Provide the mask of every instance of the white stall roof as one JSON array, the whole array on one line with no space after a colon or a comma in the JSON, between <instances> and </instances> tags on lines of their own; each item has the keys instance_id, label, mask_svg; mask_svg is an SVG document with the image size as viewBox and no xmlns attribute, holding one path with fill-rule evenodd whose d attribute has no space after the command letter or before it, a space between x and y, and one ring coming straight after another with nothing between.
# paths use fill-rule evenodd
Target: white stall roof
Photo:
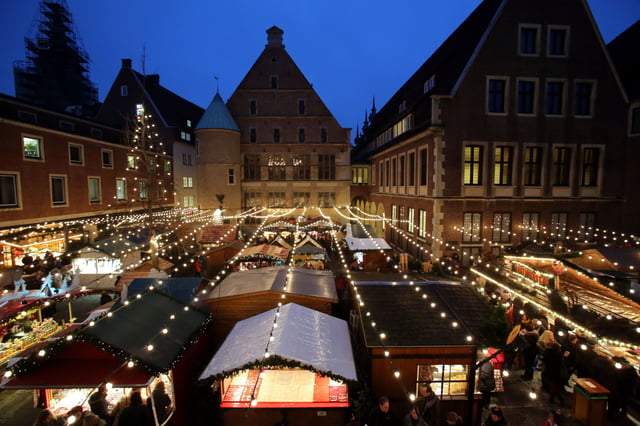
<instances>
[{"instance_id":1,"label":"white stall roof","mask_svg":"<svg viewBox=\"0 0 640 426\"><path fill-rule=\"evenodd\" d=\"M371 232L368 234L363 231L360 225L347 224L346 229L346 234L345 238L349 251L362 251L385 250L390 250L391 248L384 238L370 238L366 235L374 235Z\"/></svg>"},{"instance_id":2,"label":"white stall roof","mask_svg":"<svg viewBox=\"0 0 640 426\"><path fill-rule=\"evenodd\" d=\"M281 292L286 284L288 293L337 300L337 295L334 277L331 271L321 271L304 268L292 268L290 282L286 282L289 266L282 265L232 273L226 278L204 298L219 298L270 291Z\"/></svg>"},{"instance_id":3,"label":"white stall roof","mask_svg":"<svg viewBox=\"0 0 640 426\"><path fill-rule=\"evenodd\" d=\"M357 380L347 321L292 303L280 307L280 314L277 318L277 326L273 331L273 340L268 342L272 330L277 308L238 322L200 376L200 381L211 377L230 376L263 360L267 346L270 354L290 361L299 362L303 368L308 367L328 375L350 380ZM277 366L266 361L264 365Z\"/></svg>"}]
</instances>

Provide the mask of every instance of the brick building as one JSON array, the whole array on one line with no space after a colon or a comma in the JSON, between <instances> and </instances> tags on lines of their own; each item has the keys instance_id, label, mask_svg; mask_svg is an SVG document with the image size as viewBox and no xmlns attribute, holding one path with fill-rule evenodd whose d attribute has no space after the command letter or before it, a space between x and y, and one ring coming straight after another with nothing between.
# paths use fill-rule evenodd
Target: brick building
<instances>
[{"instance_id":1,"label":"brick building","mask_svg":"<svg viewBox=\"0 0 640 426\"><path fill-rule=\"evenodd\" d=\"M627 143L627 97L586 1L573 0L528 2L520 0L484 0L373 117L354 151L352 163L369 168L369 185L355 185L360 196L351 202L369 213L383 215L399 228L385 228L386 239L419 258L458 252L464 263L481 254L499 254L504 247L530 240L591 239L596 227L620 230L633 224L624 222ZM408 233L429 248L427 255L401 237L400 231Z\"/></svg>"}]
</instances>

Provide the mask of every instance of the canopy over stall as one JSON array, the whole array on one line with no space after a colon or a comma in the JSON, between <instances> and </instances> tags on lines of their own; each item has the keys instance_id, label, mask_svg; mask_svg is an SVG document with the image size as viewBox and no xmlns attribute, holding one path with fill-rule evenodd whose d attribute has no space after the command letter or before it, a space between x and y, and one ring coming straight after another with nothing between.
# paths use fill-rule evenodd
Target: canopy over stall
<instances>
[{"instance_id":1,"label":"canopy over stall","mask_svg":"<svg viewBox=\"0 0 640 426\"><path fill-rule=\"evenodd\" d=\"M251 246L244 250L242 254L237 260L242 260L254 257L261 258L265 258L275 260L286 260L289 254L290 250L286 248L280 246L276 246L268 244L260 244L262 245Z\"/></svg>"},{"instance_id":2,"label":"canopy over stall","mask_svg":"<svg viewBox=\"0 0 640 426\"><path fill-rule=\"evenodd\" d=\"M288 365L296 364L305 369L309 369L334 378L351 381L357 380L348 327L345 321L296 304L291 303L282 306L277 317L278 327L273 328L277 309L273 309L242 321L238 322L200 376L200 380L212 378L217 380L260 364L264 358L267 343L270 355L269 366ZM272 334L273 340L269 341Z\"/></svg>"},{"instance_id":3,"label":"canopy over stall","mask_svg":"<svg viewBox=\"0 0 640 426\"><path fill-rule=\"evenodd\" d=\"M392 250L387 242L382 238L373 238L373 231L366 232L363 230L361 225L355 224L346 224L346 234L345 238L349 250L354 251Z\"/></svg>"},{"instance_id":4,"label":"canopy over stall","mask_svg":"<svg viewBox=\"0 0 640 426\"><path fill-rule=\"evenodd\" d=\"M324 298L333 301L337 301L337 293L335 287L334 277L331 271L319 271L300 268L294 268L289 272L287 266L282 265L232 273L228 276L206 295L201 299L221 298L245 294L250 294L273 291L282 292L286 284L286 293ZM287 283L288 274L290 275Z\"/></svg>"}]
</instances>

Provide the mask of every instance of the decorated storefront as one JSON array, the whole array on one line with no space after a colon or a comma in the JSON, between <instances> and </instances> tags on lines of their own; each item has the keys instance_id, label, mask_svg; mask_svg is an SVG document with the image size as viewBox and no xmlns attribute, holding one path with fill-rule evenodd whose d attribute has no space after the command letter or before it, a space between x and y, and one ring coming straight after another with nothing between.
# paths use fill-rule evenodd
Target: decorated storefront
<instances>
[{"instance_id":1,"label":"decorated storefront","mask_svg":"<svg viewBox=\"0 0 640 426\"><path fill-rule=\"evenodd\" d=\"M105 311L103 316L72 328L12 359L6 367L0 389L33 389L38 395L39 403L57 412L64 412L77 404L88 408L87 397L101 385L105 385L109 388L108 399L113 406L126 402L131 389L139 389L147 396L159 381L163 381L175 408L171 414L176 424L188 424L189 398L193 397L192 383L198 376L194 367L209 357L207 331L213 319L207 314L157 291L150 291L132 298L113 311Z\"/></svg>"},{"instance_id":2,"label":"decorated storefront","mask_svg":"<svg viewBox=\"0 0 640 426\"><path fill-rule=\"evenodd\" d=\"M209 383L218 391L224 424L266 425L281 420L285 409L288 422L294 424L334 425L344 423L349 411L348 383L357 380L347 323L343 320L293 303L289 303L238 322L200 376L200 380Z\"/></svg>"}]
</instances>

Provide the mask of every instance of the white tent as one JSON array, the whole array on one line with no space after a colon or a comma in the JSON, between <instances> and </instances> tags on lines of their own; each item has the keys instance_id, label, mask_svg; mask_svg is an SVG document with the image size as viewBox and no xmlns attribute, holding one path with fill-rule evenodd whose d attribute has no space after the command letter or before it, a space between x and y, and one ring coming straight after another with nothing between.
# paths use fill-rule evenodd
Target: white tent
<instances>
[{"instance_id":1,"label":"white tent","mask_svg":"<svg viewBox=\"0 0 640 426\"><path fill-rule=\"evenodd\" d=\"M353 381L357 380L347 321L292 303L281 306L279 316L276 315L277 308L238 322L200 376L201 381L212 377L218 379L232 375L247 368L253 367L263 360L267 346L270 356L280 357L285 360L300 363L301 368L309 368L327 375ZM274 366L265 360L264 365ZM275 319L277 319L277 327L273 328ZM273 341L269 339L273 329Z\"/></svg>"},{"instance_id":2,"label":"white tent","mask_svg":"<svg viewBox=\"0 0 640 426\"><path fill-rule=\"evenodd\" d=\"M350 251L362 251L385 250L391 250L391 248L384 238L370 238L362 230L360 225L356 226L352 224L347 224L346 229L346 234L345 239L347 243L347 246Z\"/></svg>"},{"instance_id":3,"label":"white tent","mask_svg":"<svg viewBox=\"0 0 640 426\"><path fill-rule=\"evenodd\" d=\"M294 268L289 272L289 267L282 265L277 266L261 268L233 273L229 275L212 290L208 296L202 299L227 297L237 295L273 291L282 292L283 286L287 286L287 293L338 300L333 273L329 271L319 271L301 268ZM286 281L289 276L289 282Z\"/></svg>"}]
</instances>

